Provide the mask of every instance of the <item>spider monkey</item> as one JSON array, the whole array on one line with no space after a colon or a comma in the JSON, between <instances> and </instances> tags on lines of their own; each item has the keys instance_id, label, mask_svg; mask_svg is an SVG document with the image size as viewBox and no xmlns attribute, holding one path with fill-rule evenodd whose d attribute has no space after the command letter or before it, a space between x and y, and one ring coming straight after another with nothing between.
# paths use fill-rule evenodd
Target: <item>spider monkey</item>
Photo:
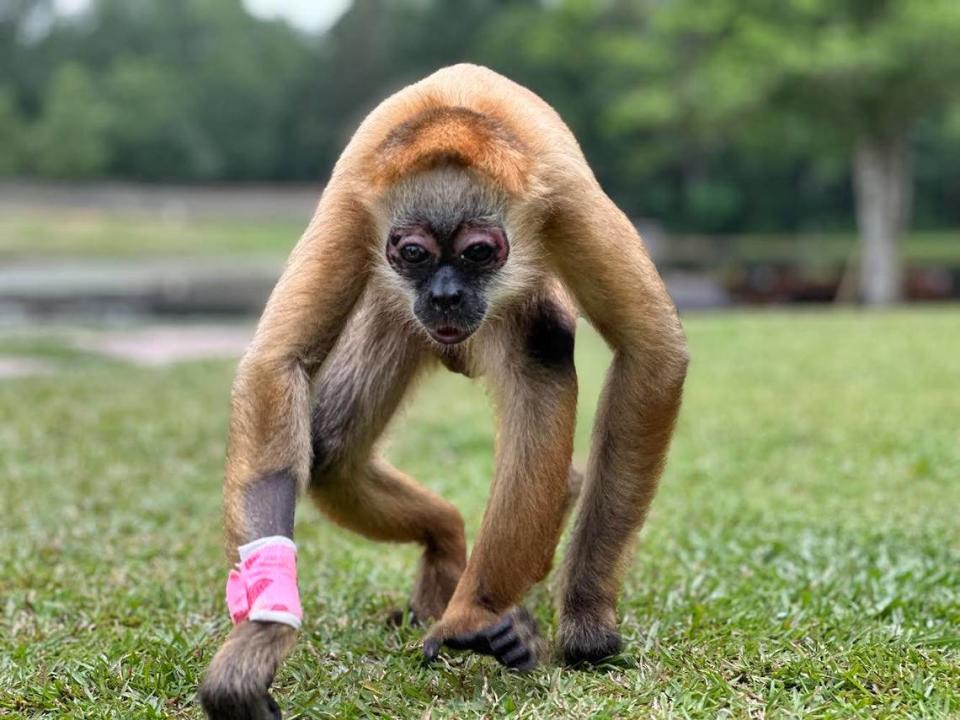
<instances>
[{"instance_id":1,"label":"spider monkey","mask_svg":"<svg viewBox=\"0 0 960 720\"><path fill-rule=\"evenodd\" d=\"M432 622L422 648L429 661L445 646L492 655L509 667L529 670L539 659L535 623L518 604L530 588L548 574L576 479L571 464L577 390L573 351L577 313L582 312L613 350L568 553L562 566L558 642L565 663L597 661L621 650L615 611L625 556L653 497L679 409L689 355L676 310L634 227L599 186L570 130L551 107L534 93L483 66L459 65L441 70L389 97L364 120L339 159L314 215L271 296L234 382L224 494L227 551L236 560L238 546L269 535L292 538L295 501L304 492L336 523L374 540L421 543L423 551L409 606L415 619ZM416 376L438 363L470 377L485 377L498 416L493 487L473 551L467 559L463 520L457 509L378 456L376 442ZM294 645L297 629L289 624L248 620L237 625L214 658L199 695L210 718L275 718L280 712L268 691L279 664Z\"/></svg>"}]
</instances>

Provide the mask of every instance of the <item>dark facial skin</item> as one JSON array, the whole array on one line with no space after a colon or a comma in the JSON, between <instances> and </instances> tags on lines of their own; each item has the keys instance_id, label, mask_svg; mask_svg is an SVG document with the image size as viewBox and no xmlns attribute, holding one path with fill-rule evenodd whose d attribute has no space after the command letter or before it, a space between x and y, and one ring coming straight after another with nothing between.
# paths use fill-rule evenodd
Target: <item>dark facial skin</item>
<instances>
[{"instance_id":1,"label":"dark facial skin","mask_svg":"<svg viewBox=\"0 0 960 720\"><path fill-rule=\"evenodd\" d=\"M386 249L387 259L395 271L406 280L416 293L414 314L435 341L445 345L457 344L467 338L480 326L487 309L485 288L496 272L506 261L509 251L506 235L500 226L464 223L448 238L438 239L429 227L419 225L393 228L389 236Z\"/></svg>"}]
</instances>

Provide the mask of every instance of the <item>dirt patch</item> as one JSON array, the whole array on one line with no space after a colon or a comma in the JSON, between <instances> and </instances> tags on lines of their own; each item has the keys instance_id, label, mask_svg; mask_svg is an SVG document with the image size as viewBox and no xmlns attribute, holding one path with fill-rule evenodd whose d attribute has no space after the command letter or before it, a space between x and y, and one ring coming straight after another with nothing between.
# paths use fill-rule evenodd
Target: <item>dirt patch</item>
<instances>
[{"instance_id":1,"label":"dirt patch","mask_svg":"<svg viewBox=\"0 0 960 720\"><path fill-rule=\"evenodd\" d=\"M48 362L42 359L38 358L18 356L17 357L5 356L0 356L0 379L5 379L27 377L39 375L47 375L54 372L54 367Z\"/></svg>"},{"instance_id":2,"label":"dirt patch","mask_svg":"<svg viewBox=\"0 0 960 720\"><path fill-rule=\"evenodd\" d=\"M160 366L185 361L209 359L227 359L239 357L247 347L253 335L253 328L248 326L191 325L187 326L156 326L120 331L104 331L78 337L74 344L78 348L145 366Z\"/></svg>"}]
</instances>

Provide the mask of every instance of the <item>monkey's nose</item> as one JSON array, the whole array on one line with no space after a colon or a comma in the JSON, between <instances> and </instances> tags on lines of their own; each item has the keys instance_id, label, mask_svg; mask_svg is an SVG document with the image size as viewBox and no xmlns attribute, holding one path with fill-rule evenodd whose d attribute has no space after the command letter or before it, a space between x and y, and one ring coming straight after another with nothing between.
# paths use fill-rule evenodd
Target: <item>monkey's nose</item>
<instances>
[{"instance_id":1,"label":"monkey's nose","mask_svg":"<svg viewBox=\"0 0 960 720\"><path fill-rule=\"evenodd\" d=\"M463 292L458 289L442 289L430 292L430 301L434 308L438 310L450 310L456 308L460 305L463 298Z\"/></svg>"}]
</instances>

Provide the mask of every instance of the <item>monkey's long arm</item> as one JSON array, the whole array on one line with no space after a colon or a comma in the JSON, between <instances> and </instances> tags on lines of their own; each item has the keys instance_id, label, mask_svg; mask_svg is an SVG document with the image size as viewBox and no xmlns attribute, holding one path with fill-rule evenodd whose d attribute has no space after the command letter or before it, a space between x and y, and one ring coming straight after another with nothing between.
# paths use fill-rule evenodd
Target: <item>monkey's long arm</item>
<instances>
[{"instance_id":1,"label":"monkey's long arm","mask_svg":"<svg viewBox=\"0 0 960 720\"><path fill-rule=\"evenodd\" d=\"M678 411L688 358L684 336L673 304L632 224L598 187L587 185L561 205L549 229L551 253L564 281L573 292L582 309L615 352L598 409L580 509L564 566L564 585L559 640L569 662L596 659L617 652L620 638L615 634L615 609L625 556L634 531L642 524L662 470Z\"/></svg>"},{"instance_id":2,"label":"monkey's long arm","mask_svg":"<svg viewBox=\"0 0 960 720\"><path fill-rule=\"evenodd\" d=\"M524 669L536 665L536 654L525 635L524 615L500 616L521 600L530 587L549 573L567 505L569 477L577 399L577 384L573 361L573 318L563 319L563 326L557 325L551 308L548 315L534 314L526 337L517 337L522 357L511 356L490 382L499 419L496 446L496 467L491 493L478 536L465 571L441 621L432 628L423 648L428 658L435 656L441 643L491 654L507 665ZM528 349L540 342L549 356L532 357Z\"/></svg>"}]
</instances>

